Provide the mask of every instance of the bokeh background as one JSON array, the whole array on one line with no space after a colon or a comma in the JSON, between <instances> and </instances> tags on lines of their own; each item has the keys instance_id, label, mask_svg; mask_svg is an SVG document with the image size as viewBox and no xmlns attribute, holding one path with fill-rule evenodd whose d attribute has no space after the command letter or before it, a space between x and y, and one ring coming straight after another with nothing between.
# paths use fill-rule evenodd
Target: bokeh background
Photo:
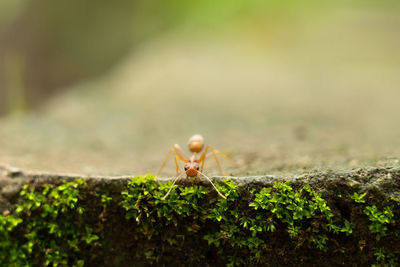
<instances>
[{"instance_id":1,"label":"bokeh background","mask_svg":"<svg viewBox=\"0 0 400 267\"><path fill-rule=\"evenodd\" d=\"M1 0L0 5L0 163L32 170L97 174L126 174L156 172L174 142L184 146L192 134L201 133L208 143L232 156L233 162L223 161L224 168L232 175L277 174L300 173L331 169L348 169L367 166L399 164L400 138L400 2L396 0L281 1L277 0L193 1L127 0L107 1L103 0L67 1L37 0ZM172 160L163 175L172 175L174 171ZM206 172L215 173L215 165L210 161Z\"/></svg>"}]
</instances>

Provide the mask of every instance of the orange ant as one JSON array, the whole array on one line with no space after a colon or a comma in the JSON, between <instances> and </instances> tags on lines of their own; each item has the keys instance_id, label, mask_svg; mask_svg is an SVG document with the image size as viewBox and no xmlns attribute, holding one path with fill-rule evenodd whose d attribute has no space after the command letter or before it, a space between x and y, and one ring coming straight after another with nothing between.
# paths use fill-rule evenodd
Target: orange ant
<instances>
[{"instance_id":1,"label":"orange ant","mask_svg":"<svg viewBox=\"0 0 400 267\"><path fill-rule=\"evenodd\" d=\"M173 187L179 178L186 174L186 184L189 177L195 177L197 182L198 174L202 175L204 177L211 183L213 187L222 198L227 199L216 187L209 177L202 173L203 171L205 160L211 156L213 156L217 164L222 175L226 176L223 172L219 161L216 154L220 154L226 158L230 159L227 155L220 151L213 149L210 145L206 147L204 152L201 154L200 158L197 158L197 154L203 150L204 146L204 138L200 135L193 135L189 140L188 144L189 150L193 153L191 157L187 156L178 144L175 144L168 154L157 174L158 177L160 173L164 167L172 153L175 153L176 177L172 185L166 195L161 200L165 200L173 189ZM181 173L181 169L178 163L178 160L185 162L184 169L186 171ZM212 151L207 154L210 149Z\"/></svg>"}]
</instances>

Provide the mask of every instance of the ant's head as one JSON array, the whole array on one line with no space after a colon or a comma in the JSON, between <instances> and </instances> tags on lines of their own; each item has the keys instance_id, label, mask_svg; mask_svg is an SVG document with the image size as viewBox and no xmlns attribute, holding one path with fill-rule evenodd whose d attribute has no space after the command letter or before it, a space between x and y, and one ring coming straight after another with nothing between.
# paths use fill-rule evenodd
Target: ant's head
<instances>
[{"instance_id":1,"label":"ant's head","mask_svg":"<svg viewBox=\"0 0 400 267\"><path fill-rule=\"evenodd\" d=\"M184 168L187 175L187 176L192 177L196 177L199 170L199 164L196 162L189 162L185 164Z\"/></svg>"},{"instance_id":2,"label":"ant's head","mask_svg":"<svg viewBox=\"0 0 400 267\"><path fill-rule=\"evenodd\" d=\"M200 153L202 150L204 146L204 139L201 135L195 134L197 135L193 135L189 140L188 145L189 146L189 150L194 153Z\"/></svg>"}]
</instances>

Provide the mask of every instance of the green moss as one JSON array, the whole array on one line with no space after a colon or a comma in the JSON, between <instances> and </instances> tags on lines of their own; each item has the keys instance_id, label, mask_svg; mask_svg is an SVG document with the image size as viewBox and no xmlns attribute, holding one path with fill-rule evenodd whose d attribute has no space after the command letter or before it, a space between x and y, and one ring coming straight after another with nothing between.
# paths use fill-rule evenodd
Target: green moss
<instances>
[{"instance_id":1,"label":"green moss","mask_svg":"<svg viewBox=\"0 0 400 267\"><path fill-rule=\"evenodd\" d=\"M400 251L398 240L400 228L396 220L400 213L399 198L390 198L375 202L372 193L344 192L330 197L317 192L309 186L295 187L288 182L275 182L273 186L259 189L240 188L236 183L227 180L215 186L228 198L220 198L212 188L201 186L175 186L167 199L162 200L172 183L159 183L153 175L147 175L131 179L121 193L119 187L114 188L99 184L88 186L82 179L56 185L25 185L21 192L20 202L10 214L0 215L0 266L34 266L38 265L57 266L77 266L103 264L110 266L133 264L138 266L172 264L245 266L263 265L324 264L325 258L338 265L344 263L342 258L353 259L358 256L357 262L363 265L396 266Z\"/></svg>"},{"instance_id":2,"label":"green moss","mask_svg":"<svg viewBox=\"0 0 400 267\"><path fill-rule=\"evenodd\" d=\"M319 194L314 191L307 185L300 189L293 189L288 182L282 183L277 182L272 188L265 188L255 195L255 200L249 205L255 209L263 211L252 220L253 236L257 235L257 232L268 231L274 232L275 228L274 222L279 221L286 225L286 230L291 239L296 239L299 245L301 242L308 241L314 243L318 249L324 249L328 240L326 233L331 232L336 234L343 233L347 235L352 234L352 225L345 219L343 226L336 224L334 216L326 202Z\"/></svg>"},{"instance_id":3,"label":"green moss","mask_svg":"<svg viewBox=\"0 0 400 267\"><path fill-rule=\"evenodd\" d=\"M18 258L13 257L9 258L4 257L7 248L7 244L3 247L1 261L1 265L14 265L12 264L32 266L36 265L57 266L83 266L84 262L78 255L83 246L95 245L98 236L93 234L93 230L90 226L86 225L84 218L85 208L81 203L79 195L79 188L85 186L85 182L81 180L77 180L73 182L65 182L60 186L45 185L35 188L29 185L25 185L20 194L22 199L20 204L16 207L14 216L8 216L4 217L8 223L8 239L13 245L18 247ZM0 231L4 235L6 231Z\"/></svg>"},{"instance_id":4,"label":"green moss","mask_svg":"<svg viewBox=\"0 0 400 267\"><path fill-rule=\"evenodd\" d=\"M12 237L13 230L23 221L19 218L11 215L0 215L0 265L7 265L22 266L26 263L27 257L26 252L26 248L18 246L14 241Z\"/></svg>"},{"instance_id":5,"label":"green moss","mask_svg":"<svg viewBox=\"0 0 400 267\"><path fill-rule=\"evenodd\" d=\"M126 211L126 218L137 225L135 229L135 237L138 241L144 238L153 239L173 245L184 246L183 237L188 236L190 232L198 232L211 248L213 247L223 262L233 265L260 264L268 259L265 255L274 249L270 242L280 236L291 248L298 249L314 247L325 252L333 249L345 253L346 249L340 245L341 236L351 236L356 226L347 219L343 218L341 214L335 215L324 198L307 185L301 188L295 189L287 182L276 182L273 187L264 188L257 192L253 191L251 197L245 201L241 200L236 184L230 181L225 181L223 185L218 185L219 190L227 196L226 200L218 198L209 206L204 205L204 196L208 191L201 187L176 187L168 200L161 200L172 183L158 185L153 176L134 178L129 184L128 189L122 193L124 197L123 207ZM379 233L382 237L388 229L383 225L393 222L393 213L391 207L387 207L381 212L374 206L364 208L364 212L372 223L369 228L372 234ZM147 254L151 263L163 261L157 255L162 255L164 251L152 251ZM357 204L364 203L365 194L354 193L351 197ZM182 230L180 225L187 225L186 229ZM197 226L196 230L189 226L193 224ZM165 228L171 224L173 228ZM283 252L288 247L282 247Z\"/></svg>"},{"instance_id":6,"label":"green moss","mask_svg":"<svg viewBox=\"0 0 400 267\"><path fill-rule=\"evenodd\" d=\"M376 267L385 266L385 267L397 266L399 265L398 259L389 249L383 247L375 249L376 263L372 265L372 267Z\"/></svg>"}]
</instances>

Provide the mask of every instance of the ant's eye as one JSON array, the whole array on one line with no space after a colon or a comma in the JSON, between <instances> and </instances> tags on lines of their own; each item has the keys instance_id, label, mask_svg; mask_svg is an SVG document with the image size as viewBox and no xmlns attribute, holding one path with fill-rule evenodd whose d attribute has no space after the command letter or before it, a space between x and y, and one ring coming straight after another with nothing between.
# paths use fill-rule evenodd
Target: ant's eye
<instances>
[{"instance_id":1,"label":"ant's eye","mask_svg":"<svg viewBox=\"0 0 400 267\"><path fill-rule=\"evenodd\" d=\"M187 167L185 165L184 170L187 171Z\"/></svg>"},{"instance_id":2,"label":"ant's eye","mask_svg":"<svg viewBox=\"0 0 400 267\"><path fill-rule=\"evenodd\" d=\"M199 170L199 166L197 166L197 170Z\"/></svg>"}]
</instances>

